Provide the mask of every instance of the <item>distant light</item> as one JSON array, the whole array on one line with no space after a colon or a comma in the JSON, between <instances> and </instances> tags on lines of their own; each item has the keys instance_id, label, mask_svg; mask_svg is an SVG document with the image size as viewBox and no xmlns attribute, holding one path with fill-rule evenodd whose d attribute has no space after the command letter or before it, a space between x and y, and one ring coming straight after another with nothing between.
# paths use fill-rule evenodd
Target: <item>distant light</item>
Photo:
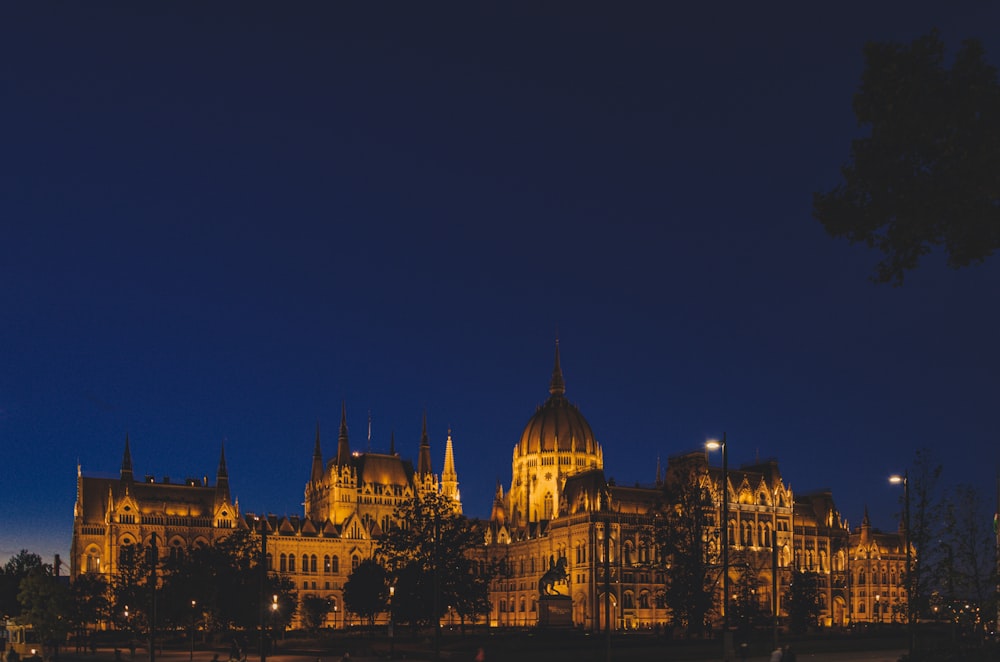
<instances>
[{"instance_id":1,"label":"distant light","mask_svg":"<svg viewBox=\"0 0 1000 662\"><path fill-rule=\"evenodd\" d=\"M713 451L718 450L722 447L722 443L716 439L709 439L705 445L708 450Z\"/></svg>"}]
</instances>

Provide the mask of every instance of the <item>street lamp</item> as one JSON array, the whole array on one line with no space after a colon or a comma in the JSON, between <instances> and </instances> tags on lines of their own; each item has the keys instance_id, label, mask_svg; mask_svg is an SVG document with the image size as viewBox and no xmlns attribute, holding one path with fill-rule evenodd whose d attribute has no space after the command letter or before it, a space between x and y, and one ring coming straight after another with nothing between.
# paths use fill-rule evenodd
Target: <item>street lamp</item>
<instances>
[{"instance_id":1,"label":"street lamp","mask_svg":"<svg viewBox=\"0 0 1000 662\"><path fill-rule=\"evenodd\" d=\"M390 650L389 658L393 660L394 654L394 628L393 605L393 601L395 590L395 586L390 584L389 591L389 628Z\"/></svg>"},{"instance_id":2,"label":"street lamp","mask_svg":"<svg viewBox=\"0 0 1000 662\"><path fill-rule=\"evenodd\" d=\"M912 658L914 646L914 636L912 612L912 592L910 526L910 499L908 481L908 469L902 475L894 474L889 477L889 483L894 484L902 484L904 492L904 539L906 558L905 565L906 613L908 636L909 657Z\"/></svg>"},{"instance_id":3,"label":"street lamp","mask_svg":"<svg viewBox=\"0 0 1000 662\"><path fill-rule=\"evenodd\" d=\"M195 616L196 600L192 599L191 602L192 615L191 617L190 640L190 650L189 661L193 661L195 630L196 621Z\"/></svg>"},{"instance_id":4,"label":"street lamp","mask_svg":"<svg viewBox=\"0 0 1000 662\"><path fill-rule=\"evenodd\" d=\"M260 571L259 596L260 635L259 640L259 652L260 662L266 662L266 609L264 605L264 598L268 575L267 550L267 525L266 518L262 517L254 517L260 524L261 544L259 563Z\"/></svg>"},{"instance_id":5,"label":"street lamp","mask_svg":"<svg viewBox=\"0 0 1000 662\"><path fill-rule=\"evenodd\" d=\"M706 442L706 448L710 451L721 449L723 465L722 486L722 510L720 520L722 535L723 569L723 633L724 657L728 659L731 646L729 627L729 550L728 527L728 459L726 435L724 431L721 440L712 439Z\"/></svg>"}]
</instances>

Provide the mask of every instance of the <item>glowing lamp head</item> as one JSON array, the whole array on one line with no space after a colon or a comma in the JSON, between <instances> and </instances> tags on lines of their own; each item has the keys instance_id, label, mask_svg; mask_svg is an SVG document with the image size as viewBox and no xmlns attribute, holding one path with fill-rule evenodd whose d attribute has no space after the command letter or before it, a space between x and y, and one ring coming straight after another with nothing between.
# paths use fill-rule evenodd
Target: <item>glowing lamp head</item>
<instances>
[{"instance_id":1,"label":"glowing lamp head","mask_svg":"<svg viewBox=\"0 0 1000 662\"><path fill-rule=\"evenodd\" d=\"M712 451L720 450L723 446L722 442L716 439L710 439L706 442L705 446L707 450Z\"/></svg>"},{"instance_id":2,"label":"glowing lamp head","mask_svg":"<svg viewBox=\"0 0 1000 662\"><path fill-rule=\"evenodd\" d=\"M892 484L901 484L905 482L904 477L897 474L892 474L894 475L889 476L889 482Z\"/></svg>"}]
</instances>

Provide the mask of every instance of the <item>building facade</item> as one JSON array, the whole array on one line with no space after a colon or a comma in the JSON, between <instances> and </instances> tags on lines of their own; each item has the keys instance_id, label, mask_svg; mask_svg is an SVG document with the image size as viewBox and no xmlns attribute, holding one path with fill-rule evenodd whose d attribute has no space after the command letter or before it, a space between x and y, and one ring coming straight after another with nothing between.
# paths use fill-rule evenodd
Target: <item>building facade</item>
<instances>
[{"instance_id":1,"label":"building facade","mask_svg":"<svg viewBox=\"0 0 1000 662\"><path fill-rule=\"evenodd\" d=\"M655 479L646 485L619 486L605 478L602 449L582 413L567 398L557 345L548 398L531 417L514 449L510 488L497 487L487 532L486 553L502 570L492 586L490 624L497 626L533 626L539 622L539 581L561 558L567 574L559 591L572 600L572 625L586 629L604 629L606 621L619 630L665 627L671 618L661 596L666 574L653 543L654 520L663 504L663 476L658 462ZM783 613L784 594L794 570L813 571L819 577L820 624L845 626L849 621L849 528L836 508L829 490L797 496L783 479L776 461L769 460L726 470L710 465L705 451L671 457L666 468L668 473L678 465L693 466L709 487L714 507L705 541L707 558L717 570L718 604L722 603L721 531L716 523L726 521L729 544L730 608L740 601L762 614ZM722 517L723 490L728 490L728 512Z\"/></svg>"},{"instance_id":2,"label":"building facade","mask_svg":"<svg viewBox=\"0 0 1000 662\"><path fill-rule=\"evenodd\" d=\"M481 554L501 568L490 589L492 610L487 619L491 626L532 627L542 620L539 598L542 578L549 579L546 590L566 597L574 627L593 630L666 627L671 620L662 595L668 576L654 543L654 522L664 504L664 472L657 459L655 477L647 484L619 485L605 476L603 450L582 412L568 400L557 343L548 397L529 419L514 448L509 487L497 486ZM240 527L267 534L267 568L291 580L301 599L310 594L329 599L332 606L327 625L340 628L352 622L343 609L342 587L355 566L375 555L380 537L392 524L397 504L432 492L450 497L458 513L462 508L451 431L447 437L441 474L433 473L425 416L415 465L399 456L392 438L388 453L352 451L343 406L335 454L325 459L318 427L304 493L304 515L242 514L231 498L223 448L214 486L205 479L134 480L128 438L118 479L85 477L79 469L71 557L72 576L89 571L113 575L123 548L156 540L162 557L182 553L190 546L213 543ZM694 471L713 496L704 542L706 558L716 571L717 604L749 606L758 614L785 614L784 595L795 570L811 571L819 578L820 625L841 627L855 622L899 621L905 611L905 533L885 534L871 528L866 513L863 525L852 534L828 490L796 495L773 459L725 469L711 464L706 450L671 456L664 471ZM729 601L722 600L722 540L728 539Z\"/></svg>"}]
</instances>

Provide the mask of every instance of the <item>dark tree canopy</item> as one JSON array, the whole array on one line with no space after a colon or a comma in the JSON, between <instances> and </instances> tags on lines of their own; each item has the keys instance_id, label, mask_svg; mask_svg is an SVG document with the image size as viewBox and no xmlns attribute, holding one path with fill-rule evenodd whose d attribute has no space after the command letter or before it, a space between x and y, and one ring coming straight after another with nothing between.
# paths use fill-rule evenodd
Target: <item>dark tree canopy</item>
<instances>
[{"instance_id":1,"label":"dark tree canopy","mask_svg":"<svg viewBox=\"0 0 1000 662\"><path fill-rule=\"evenodd\" d=\"M356 614L373 626L376 615L386 610L389 593L388 575L384 568L374 559L365 559L352 571L343 587L343 593L345 608L349 611Z\"/></svg>"},{"instance_id":2,"label":"dark tree canopy","mask_svg":"<svg viewBox=\"0 0 1000 662\"><path fill-rule=\"evenodd\" d=\"M949 70L946 66L944 44L936 31L907 44L873 42L865 45L865 70L852 104L859 124L870 129L870 136L851 141L851 160L842 167L843 182L828 193L814 193L813 213L830 235L878 249L884 255L872 278L877 282L902 284L905 272L918 266L919 258L938 246L944 249L950 267L960 268L982 261L1000 247L1000 92L996 69L985 61L982 45L976 40L964 40Z\"/></svg>"},{"instance_id":3,"label":"dark tree canopy","mask_svg":"<svg viewBox=\"0 0 1000 662\"><path fill-rule=\"evenodd\" d=\"M674 465L668 471L663 490L663 503L655 523L653 536L667 570L667 583L664 590L664 598L670 611L673 624L689 634L700 634L707 615L713 610L714 586L722 571L712 561L707 543L712 527L708 516L713 503L707 481L707 469L704 464L690 461Z\"/></svg>"}]
</instances>

